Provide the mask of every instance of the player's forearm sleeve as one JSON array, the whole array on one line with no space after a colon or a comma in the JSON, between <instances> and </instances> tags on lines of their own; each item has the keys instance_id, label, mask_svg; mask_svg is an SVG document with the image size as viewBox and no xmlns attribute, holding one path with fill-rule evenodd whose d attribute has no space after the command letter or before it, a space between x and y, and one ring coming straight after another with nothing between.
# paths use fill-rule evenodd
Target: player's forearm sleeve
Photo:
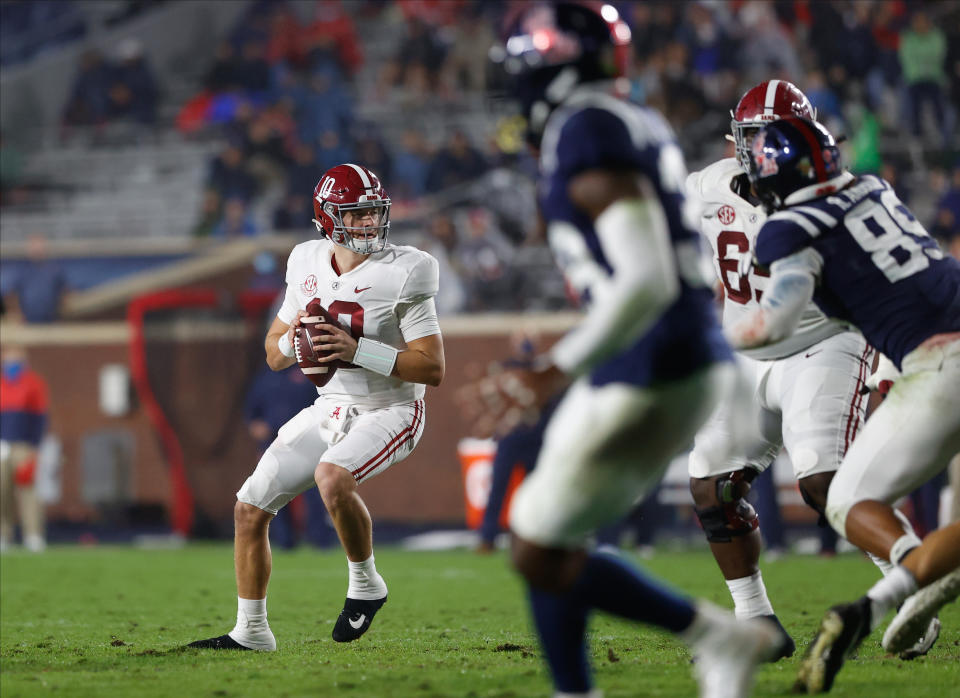
<instances>
[{"instance_id":1,"label":"player's forearm sleeve","mask_svg":"<svg viewBox=\"0 0 960 698\"><path fill-rule=\"evenodd\" d=\"M732 346L739 349L756 347L775 342L791 335L796 327L806 307L813 298L817 277L822 267L822 257L810 247L771 264L770 282L761 300L759 309L731 328L727 335Z\"/></svg>"},{"instance_id":2,"label":"player's forearm sleeve","mask_svg":"<svg viewBox=\"0 0 960 698\"><path fill-rule=\"evenodd\" d=\"M608 278L591 286L592 299L589 313L581 324L557 343L551 350L551 358L561 370L574 375L585 373L600 362L625 348L648 328L679 293L679 284L667 220L661 205L654 195L643 198L622 199L613 203L597 217L594 225L604 254L614 270Z\"/></svg>"}]
</instances>

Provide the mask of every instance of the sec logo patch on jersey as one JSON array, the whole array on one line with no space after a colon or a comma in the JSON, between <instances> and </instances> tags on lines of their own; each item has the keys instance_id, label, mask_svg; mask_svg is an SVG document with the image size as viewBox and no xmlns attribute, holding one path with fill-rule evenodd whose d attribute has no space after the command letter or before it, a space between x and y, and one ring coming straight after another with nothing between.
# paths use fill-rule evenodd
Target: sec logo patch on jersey
<instances>
[{"instance_id":1,"label":"sec logo patch on jersey","mask_svg":"<svg viewBox=\"0 0 960 698\"><path fill-rule=\"evenodd\" d=\"M306 295L313 296L316 292L318 283L316 275L310 274L305 279L301 285L301 291Z\"/></svg>"},{"instance_id":2,"label":"sec logo patch on jersey","mask_svg":"<svg viewBox=\"0 0 960 698\"><path fill-rule=\"evenodd\" d=\"M731 206L727 205L723 205L718 210L717 215L721 223L725 225L729 225L733 223L736 217L735 209Z\"/></svg>"}]
</instances>

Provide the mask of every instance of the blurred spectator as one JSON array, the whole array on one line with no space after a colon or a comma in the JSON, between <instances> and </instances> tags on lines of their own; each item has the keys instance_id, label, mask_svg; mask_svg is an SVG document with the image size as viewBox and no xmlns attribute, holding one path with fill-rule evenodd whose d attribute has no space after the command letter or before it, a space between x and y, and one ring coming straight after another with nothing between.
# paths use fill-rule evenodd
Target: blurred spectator
<instances>
[{"instance_id":1,"label":"blurred spectator","mask_svg":"<svg viewBox=\"0 0 960 698\"><path fill-rule=\"evenodd\" d=\"M63 112L63 123L68 126L84 126L100 124L105 121L109 113L110 103L111 71L98 50L90 49L81 56L79 70L74 80L68 100Z\"/></svg>"},{"instance_id":2,"label":"blurred spectator","mask_svg":"<svg viewBox=\"0 0 960 698\"><path fill-rule=\"evenodd\" d=\"M87 31L85 16L76 2L0 2L0 63L4 66L27 60L41 52L85 35Z\"/></svg>"},{"instance_id":3,"label":"blurred spectator","mask_svg":"<svg viewBox=\"0 0 960 698\"><path fill-rule=\"evenodd\" d=\"M711 8L702 3L690 3L685 6L686 21L678 32L678 37L687 47L690 55L692 67L702 79L707 79L717 73L736 67L736 48L727 33L726 28L719 15Z\"/></svg>"},{"instance_id":4,"label":"blurred spectator","mask_svg":"<svg viewBox=\"0 0 960 698\"><path fill-rule=\"evenodd\" d=\"M350 162L354 160L353 152L349 145L344 142L340 133L334 130L327 130L321 134L318 142L317 157L321 172L342 163Z\"/></svg>"},{"instance_id":5,"label":"blurred spectator","mask_svg":"<svg viewBox=\"0 0 960 698\"><path fill-rule=\"evenodd\" d=\"M628 13L625 17L631 25L633 51L638 62L643 63L654 54L662 50L669 41L677 32L680 26L680 9L684 6L672 3L657 3L639 2L630 4Z\"/></svg>"},{"instance_id":6,"label":"blurred spectator","mask_svg":"<svg viewBox=\"0 0 960 698\"><path fill-rule=\"evenodd\" d=\"M44 235L34 234L27 239L27 263L21 268L19 277L12 287L20 315L27 323L48 323L59 319L67 287L66 275L62 267L56 262L49 259L48 243Z\"/></svg>"},{"instance_id":7,"label":"blurred spectator","mask_svg":"<svg viewBox=\"0 0 960 698\"><path fill-rule=\"evenodd\" d=\"M306 55L304 44L304 33L296 14L285 3L277 2L272 9L272 13L269 18L270 28L269 38L266 49L266 59L271 65L282 61L298 68L305 67Z\"/></svg>"},{"instance_id":8,"label":"blurred spectator","mask_svg":"<svg viewBox=\"0 0 960 698\"><path fill-rule=\"evenodd\" d=\"M912 188L908 180L903 177L903 173L909 173L909 166L905 159L894 157L888 157L882 164L880 168L880 176L891 184L899 199L905 204L909 206L912 195Z\"/></svg>"},{"instance_id":9,"label":"blurred spectator","mask_svg":"<svg viewBox=\"0 0 960 698\"><path fill-rule=\"evenodd\" d=\"M901 36L899 55L910 100L912 132L918 137L922 134L924 107L928 103L934 110L934 123L940 126L944 145L948 145L952 132L951 118L944 100L944 87L946 83L946 75L944 69L947 47L945 34L940 29L932 24L926 12L919 10L912 15L910 26Z\"/></svg>"},{"instance_id":10,"label":"blurred spectator","mask_svg":"<svg viewBox=\"0 0 960 698\"><path fill-rule=\"evenodd\" d=\"M278 372L265 368L255 377L247 395L244 412L250 435L258 444L262 454L275 438L279 429L299 412L312 404L317 397L316 387L294 366ZM307 537L316 545L329 545L332 541L332 528L326 521L326 510L317 489L312 486L297 499L307 504ZM288 550L296 545L297 535L294 519L300 508L295 502L289 507L284 507L270 525L270 536L274 543Z\"/></svg>"},{"instance_id":11,"label":"blurred spectator","mask_svg":"<svg viewBox=\"0 0 960 698\"><path fill-rule=\"evenodd\" d=\"M878 85L872 73L876 72L877 78L881 75L876 59L877 50L872 29L870 24L871 6L865 3L852 3L844 7L838 32L840 44L837 48L836 60L843 69L845 81L853 81L866 87L867 105L871 108L876 108L880 103L882 95L879 91L869 89Z\"/></svg>"},{"instance_id":12,"label":"blurred spectator","mask_svg":"<svg viewBox=\"0 0 960 698\"><path fill-rule=\"evenodd\" d=\"M336 70L328 65L321 65L311 75L307 90L301 95L297 113L299 126L299 139L306 143L317 143L324 132L332 131L338 134L346 133L351 124L353 112L352 100L341 82Z\"/></svg>"},{"instance_id":13,"label":"blurred spectator","mask_svg":"<svg viewBox=\"0 0 960 698\"><path fill-rule=\"evenodd\" d=\"M244 90L255 93L268 91L271 83L270 67L265 58L265 46L261 41L251 40L243 44L241 58L237 63L237 69L240 85Z\"/></svg>"},{"instance_id":14,"label":"blurred spectator","mask_svg":"<svg viewBox=\"0 0 960 698\"><path fill-rule=\"evenodd\" d=\"M468 310L476 311L497 310L516 310L515 279L510 263L513 252L512 248L495 227L490 213L484 208L477 207L470 210L467 219L468 236L458 244L455 254L456 265L461 271L468 295Z\"/></svg>"},{"instance_id":15,"label":"blurred spectator","mask_svg":"<svg viewBox=\"0 0 960 698\"><path fill-rule=\"evenodd\" d=\"M212 189L208 189L204 192L200 216L192 231L193 237L206 237L211 236L222 217L221 202L221 198L218 192Z\"/></svg>"},{"instance_id":16,"label":"blurred spectator","mask_svg":"<svg viewBox=\"0 0 960 698\"><path fill-rule=\"evenodd\" d=\"M439 283L444 292L436 296L437 311L441 315L457 313L465 309L467 302L467 293L461 277L461 271L458 267L459 261L457 252L458 236L453 219L448 213L440 212L430 217L427 235L417 246L432 255L437 260L439 268Z\"/></svg>"},{"instance_id":17,"label":"blurred spectator","mask_svg":"<svg viewBox=\"0 0 960 698\"><path fill-rule=\"evenodd\" d=\"M740 37L739 54L739 63L747 82L753 83L768 79L773 75L799 83L803 73L794 42L783 26L778 21L772 3L745 3L741 6L739 17L743 27ZM822 6L830 3L812 3L812 5Z\"/></svg>"},{"instance_id":18,"label":"blurred spectator","mask_svg":"<svg viewBox=\"0 0 960 698\"><path fill-rule=\"evenodd\" d=\"M225 201L222 217L211 233L213 237L222 238L232 238L254 236L259 232L256 225L248 213L246 201L241 198L230 198Z\"/></svg>"},{"instance_id":19,"label":"blurred spectator","mask_svg":"<svg viewBox=\"0 0 960 698\"><path fill-rule=\"evenodd\" d=\"M377 174L381 181L393 182L393 167L391 158L381 139L375 135L376 129L368 125L360 128L361 134L355 144L355 159Z\"/></svg>"},{"instance_id":20,"label":"blurred spectator","mask_svg":"<svg viewBox=\"0 0 960 698\"><path fill-rule=\"evenodd\" d=\"M138 39L128 38L119 43L116 50L118 64L114 67L109 93L111 118L128 118L143 124L151 124L155 122L158 96L158 88L152 71L143 55L142 45Z\"/></svg>"},{"instance_id":21,"label":"blurred spectator","mask_svg":"<svg viewBox=\"0 0 960 698\"><path fill-rule=\"evenodd\" d=\"M706 98L696 81L689 65L689 54L687 46L683 42L673 41L666 46L663 53L664 70L661 76L661 84L665 109L670 123L678 129L682 129L698 120L706 112Z\"/></svg>"},{"instance_id":22,"label":"blurred spectator","mask_svg":"<svg viewBox=\"0 0 960 698\"><path fill-rule=\"evenodd\" d=\"M876 50L874 61L885 86L894 86L899 84L901 72L898 54L900 42L900 35L901 25L905 11L905 3L901 0L891 0L893 1L875 3L871 29Z\"/></svg>"},{"instance_id":23,"label":"blurred spectator","mask_svg":"<svg viewBox=\"0 0 960 698\"><path fill-rule=\"evenodd\" d=\"M491 23L482 17L484 6L481 2L469 6L459 18L452 29L449 43L450 47L441 70L441 81L447 95L455 96L464 92L480 92L485 88L488 63L488 51L495 41L495 37Z\"/></svg>"},{"instance_id":24,"label":"blurred spectator","mask_svg":"<svg viewBox=\"0 0 960 698\"><path fill-rule=\"evenodd\" d=\"M243 82L241 62L232 44L228 41L222 41L217 46L214 62L204 79L204 84L207 89L213 92L221 92L239 89Z\"/></svg>"},{"instance_id":25,"label":"blurred spectator","mask_svg":"<svg viewBox=\"0 0 960 698\"><path fill-rule=\"evenodd\" d=\"M266 191L277 185L285 183L285 169L289 160L283 139L272 127L266 111L254 117L246 130L243 146L246 170L257 179L261 190Z\"/></svg>"},{"instance_id":26,"label":"blurred spectator","mask_svg":"<svg viewBox=\"0 0 960 698\"><path fill-rule=\"evenodd\" d=\"M41 552L45 549L44 510L35 488L37 450L46 429L48 414L48 390L45 380L28 366L26 354L22 347L7 345L2 347L0 382L0 551L12 545L17 509L19 509L23 544L31 552Z\"/></svg>"},{"instance_id":27,"label":"blurred spectator","mask_svg":"<svg viewBox=\"0 0 960 698\"><path fill-rule=\"evenodd\" d=\"M427 189L427 180L430 169L430 151L429 146L421 133L415 129L407 128L401 136L399 147L394 154L394 177L391 190L391 197L397 200L417 198L425 194Z\"/></svg>"},{"instance_id":28,"label":"blurred spectator","mask_svg":"<svg viewBox=\"0 0 960 698\"><path fill-rule=\"evenodd\" d=\"M456 130L442 149L437 152L431 164L427 178L427 187L431 192L435 192L474 180L486 172L489 166L486 160L478 150L471 145L464 131Z\"/></svg>"},{"instance_id":29,"label":"blurred spectator","mask_svg":"<svg viewBox=\"0 0 960 698\"><path fill-rule=\"evenodd\" d=\"M952 170L950 179L946 184L938 201L933 225L930 230L931 234L940 239L942 244L952 256L960 260L960 164L956 164Z\"/></svg>"},{"instance_id":30,"label":"blurred spectator","mask_svg":"<svg viewBox=\"0 0 960 698\"><path fill-rule=\"evenodd\" d=\"M0 131L0 205L6 205L14 202L16 188L21 183L24 164L23 155L15 145L5 138L4 134Z\"/></svg>"},{"instance_id":31,"label":"blurred spectator","mask_svg":"<svg viewBox=\"0 0 960 698\"><path fill-rule=\"evenodd\" d=\"M880 134L880 124L872 110L863 105L856 105L855 112L855 125L851 143L853 150L853 157L851 163L851 170L856 174L871 173L879 173L882 162L879 140Z\"/></svg>"},{"instance_id":32,"label":"blurred spectator","mask_svg":"<svg viewBox=\"0 0 960 698\"><path fill-rule=\"evenodd\" d=\"M318 164L314 148L311 144L301 143L294 147L292 164L287 171L286 191L288 196L298 194L310 197L323 171Z\"/></svg>"},{"instance_id":33,"label":"blurred spectator","mask_svg":"<svg viewBox=\"0 0 960 698\"><path fill-rule=\"evenodd\" d=\"M840 101L836 94L827 83L824 74L821 70L813 70L808 73L804 83L798 86L806 94L812 105L817 111L817 119L832 128L837 124L843 123L844 119Z\"/></svg>"},{"instance_id":34,"label":"blurred spectator","mask_svg":"<svg viewBox=\"0 0 960 698\"><path fill-rule=\"evenodd\" d=\"M436 90L438 83L439 70L443 63L445 55L445 48L429 25L417 17L411 17L406 22L405 27L406 33L393 60L386 64L380 78L383 87L399 86L421 98Z\"/></svg>"},{"instance_id":35,"label":"blurred spectator","mask_svg":"<svg viewBox=\"0 0 960 698\"><path fill-rule=\"evenodd\" d=\"M313 222L314 213L312 208L311 189L306 192L289 190L275 211L273 219L273 226L276 231L294 231L312 234L315 230Z\"/></svg>"},{"instance_id":36,"label":"blurred spectator","mask_svg":"<svg viewBox=\"0 0 960 698\"><path fill-rule=\"evenodd\" d=\"M257 181L247 172L241 148L236 145L228 145L212 162L207 182L206 187L213 190L224 200L231 198L238 198L249 202L257 191Z\"/></svg>"},{"instance_id":37,"label":"blurred spectator","mask_svg":"<svg viewBox=\"0 0 960 698\"><path fill-rule=\"evenodd\" d=\"M353 75L363 63L363 53L353 20L340 0L319 0L315 5L313 21L303 32L304 49L307 54L308 63L312 65L329 58L335 58L344 74Z\"/></svg>"}]
</instances>

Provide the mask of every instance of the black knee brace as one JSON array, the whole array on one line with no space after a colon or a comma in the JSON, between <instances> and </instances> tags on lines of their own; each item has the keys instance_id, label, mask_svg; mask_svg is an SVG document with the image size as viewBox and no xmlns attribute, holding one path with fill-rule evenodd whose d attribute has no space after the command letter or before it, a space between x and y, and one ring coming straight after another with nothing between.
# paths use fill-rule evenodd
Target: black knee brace
<instances>
[{"instance_id":1,"label":"black knee brace","mask_svg":"<svg viewBox=\"0 0 960 698\"><path fill-rule=\"evenodd\" d=\"M750 482L759 474L755 470L748 468L731 474L716 481L716 496L721 505L695 509L704 531L709 542L730 542L735 538L749 534L759 526L759 520L755 510L744 498L749 490Z\"/></svg>"},{"instance_id":2,"label":"black knee brace","mask_svg":"<svg viewBox=\"0 0 960 698\"><path fill-rule=\"evenodd\" d=\"M759 519L752 505L741 499L736 502L722 507L716 506L695 510L709 542L730 542L735 538L749 534L759 526Z\"/></svg>"}]
</instances>

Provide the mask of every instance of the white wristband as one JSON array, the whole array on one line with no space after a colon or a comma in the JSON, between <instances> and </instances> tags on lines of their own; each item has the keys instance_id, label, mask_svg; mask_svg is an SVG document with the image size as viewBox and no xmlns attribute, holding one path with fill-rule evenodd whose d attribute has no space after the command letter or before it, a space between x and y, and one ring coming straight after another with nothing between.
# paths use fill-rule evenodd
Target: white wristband
<instances>
[{"instance_id":1,"label":"white wristband","mask_svg":"<svg viewBox=\"0 0 960 698\"><path fill-rule=\"evenodd\" d=\"M280 352L286 357L291 358L295 357L295 351L287 332L285 332L280 337L277 344Z\"/></svg>"},{"instance_id":2,"label":"white wristband","mask_svg":"<svg viewBox=\"0 0 960 698\"><path fill-rule=\"evenodd\" d=\"M393 370L399 350L389 345L362 336L358 342L356 351L351 363L384 376L390 376Z\"/></svg>"}]
</instances>

